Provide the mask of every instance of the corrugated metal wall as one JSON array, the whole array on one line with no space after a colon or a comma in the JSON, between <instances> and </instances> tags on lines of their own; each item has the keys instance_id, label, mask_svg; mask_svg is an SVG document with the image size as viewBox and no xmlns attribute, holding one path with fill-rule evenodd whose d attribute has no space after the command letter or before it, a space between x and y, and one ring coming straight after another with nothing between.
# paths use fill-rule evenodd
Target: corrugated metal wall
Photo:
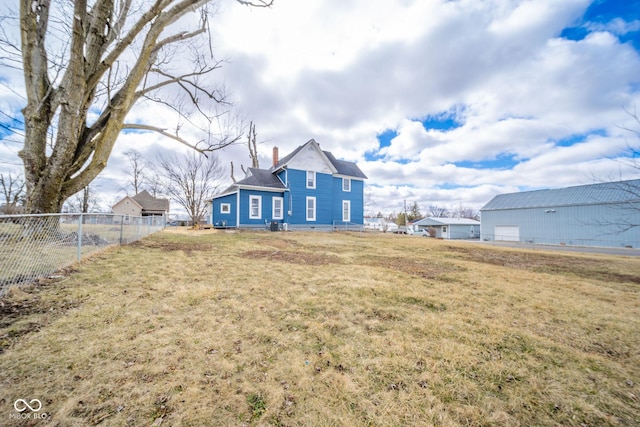
<instances>
[{"instance_id":1,"label":"corrugated metal wall","mask_svg":"<svg viewBox=\"0 0 640 427\"><path fill-rule=\"evenodd\" d=\"M640 206L631 206L623 204L602 205L561 206L555 207L516 209L490 210L481 212L481 239L491 241L496 239L495 232L496 226L519 226L519 241L524 242L542 244L560 244L586 246L625 247L640 247L640 227L634 227L625 231L625 226L632 223L640 224Z\"/></svg>"}]
</instances>

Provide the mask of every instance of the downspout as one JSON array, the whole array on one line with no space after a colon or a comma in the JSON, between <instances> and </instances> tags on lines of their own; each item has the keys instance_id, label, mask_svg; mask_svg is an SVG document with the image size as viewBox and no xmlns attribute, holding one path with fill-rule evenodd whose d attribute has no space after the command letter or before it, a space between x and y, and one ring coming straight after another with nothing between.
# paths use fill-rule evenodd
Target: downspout
<instances>
[{"instance_id":1,"label":"downspout","mask_svg":"<svg viewBox=\"0 0 640 427\"><path fill-rule=\"evenodd\" d=\"M236 228L240 229L240 191L239 187L237 191L236 214Z\"/></svg>"}]
</instances>

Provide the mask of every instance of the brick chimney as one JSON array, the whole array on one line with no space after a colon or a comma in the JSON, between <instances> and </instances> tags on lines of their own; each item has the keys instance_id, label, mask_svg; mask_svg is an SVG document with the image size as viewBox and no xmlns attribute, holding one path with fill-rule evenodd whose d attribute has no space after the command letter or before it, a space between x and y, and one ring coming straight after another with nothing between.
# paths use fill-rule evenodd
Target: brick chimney
<instances>
[{"instance_id":1,"label":"brick chimney","mask_svg":"<svg viewBox=\"0 0 640 427\"><path fill-rule=\"evenodd\" d=\"M275 168L279 162L279 157L278 148L279 147L275 146L273 148L273 167Z\"/></svg>"}]
</instances>

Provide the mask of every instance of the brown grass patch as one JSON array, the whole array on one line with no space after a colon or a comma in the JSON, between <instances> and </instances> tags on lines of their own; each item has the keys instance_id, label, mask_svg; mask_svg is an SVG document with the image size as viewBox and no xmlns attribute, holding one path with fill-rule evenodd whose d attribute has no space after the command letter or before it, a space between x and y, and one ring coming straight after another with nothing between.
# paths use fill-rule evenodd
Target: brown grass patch
<instances>
[{"instance_id":1,"label":"brown grass patch","mask_svg":"<svg viewBox=\"0 0 640 427\"><path fill-rule=\"evenodd\" d=\"M464 254L466 258L474 261L513 268L553 274L569 274L584 278L596 278L602 281L640 283L640 274L623 273L615 271L615 264L608 260L596 259L590 256L583 256L569 255L560 253L550 254L539 253L530 251L508 251L485 248L448 246L443 250Z\"/></svg>"},{"instance_id":2,"label":"brown grass patch","mask_svg":"<svg viewBox=\"0 0 640 427\"><path fill-rule=\"evenodd\" d=\"M323 265L341 263L340 258L329 254L315 253L299 251L300 252L288 251L283 251L255 250L247 251L242 254L242 257L250 259L264 259L272 261L279 261L293 264L312 265L318 266Z\"/></svg>"},{"instance_id":3,"label":"brown grass patch","mask_svg":"<svg viewBox=\"0 0 640 427\"><path fill-rule=\"evenodd\" d=\"M21 330L6 343L0 361L0 424L12 424L13 402L18 398L40 399L50 425L264 425L285 426L332 425L406 425L603 426L640 425L640 284L625 278L640 275L640 259L622 257L555 254L493 248L404 236L321 233L218 232L209 234L159 233L136 245L110 250L76 266L76 271L55 283L11 294L3 302L7 316L0 326L0 337ZM38 425L42 421L30 419L25 425Z\"/></svg>"}]
</instances>

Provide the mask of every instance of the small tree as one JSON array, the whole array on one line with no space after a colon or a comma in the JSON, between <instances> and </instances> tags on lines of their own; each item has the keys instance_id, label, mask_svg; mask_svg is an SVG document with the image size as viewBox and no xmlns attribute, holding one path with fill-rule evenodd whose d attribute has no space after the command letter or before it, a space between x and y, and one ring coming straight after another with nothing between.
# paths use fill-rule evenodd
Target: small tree
<instances>
[{"instance_id":1,"label":"small tree","mask_svg":"<svg viewBox=\"0 0 640 427\"><path fill-rule=\"evenodd\" d=\"M14 176L10 173L5 176L4 174L0 174L0 186L2 190L4 198L4 214L9 215L16 213L18 205L23 201L25 193L25 182L21 175Z\"/></svg>"},{"instance_id":2,"label":"small tree","mask_svg":"<svg viewBox=\"0 0 640 427\"><path fill-rule=\"evenodd\" d=\"M100 212L100 200L95 193L95 190L93 185L86 187L74 195L66 201L64 210L70 213L89 213Z\"/></svg>"},{"instance_id":3,"label":"small tree","mask_svg":"<svg viewBox=\"0 0 640 427\"><path fill-rule=\"evenodd\" d=\"M412 205L410 207L408 212L407 213L407 218L408 222L413 222L422 218L423 217L420 211L420 207L416 200L414 201Z\"/></svg>"},{"instance_id":4,"label":"small tree","mask_svg":"<svg viewBox=\"0 0 640 427\"><path fill-rule=\"evenodd\" d=\"M141 153L134 149L130 149L123 153L127 157L130 167L124 171L129 175L128 178L127 188L131 188L133 191L133 195L135 195L142 191L143 187L147 180L145 173L146 163Z\"/></svg>"},{"instance_id":5,"label":"small tree","mask_svg":"<svg viewBox=\"0 0 640 427\"><path fill-rule=\"evenodd\" d=\"M429 215L430 217L439 218L443 218L447 217L448 213L448 209L444 207L436 205L430 205L428 209Z\"/></svg>"},{"instance_id":6,"label":"small tree","mask_svg":"<svg viewBox=\"0 0 640 427\"><path fill-rule=\"evenodd\" d=\"M181 156L177 155L158 158L158 168L163 180L165 193L186 210L194 226L201 222L207 209L207 202L214 196L222 181L224 170L220 165L217 157L211 155L207 157L191 152Z\"/></svg>"}]
</instances>

